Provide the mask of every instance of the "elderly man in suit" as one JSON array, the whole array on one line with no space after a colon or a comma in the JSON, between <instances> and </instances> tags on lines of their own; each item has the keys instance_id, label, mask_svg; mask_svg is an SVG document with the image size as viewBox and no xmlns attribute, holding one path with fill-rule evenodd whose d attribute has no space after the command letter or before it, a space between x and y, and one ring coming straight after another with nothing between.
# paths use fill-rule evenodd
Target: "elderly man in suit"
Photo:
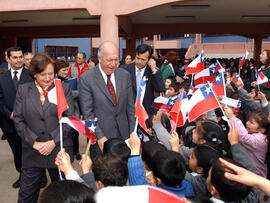
<instances>
[{"instance_id":1,"label":"elderly man in suit","mask_svg":"<svg viewBox=\"0 0 270 203\"><path fill-rule=\"evenodd\" d=\"M0 111L1 117L3 114L2 121L2 129L4 133L7 137L7 140L10 146L13 153L16 170L20 173L21 171L21 158L22 154L21 139L18 135L14 126L13 121L13 107L15 99L18 86L22 84L27 83L32 81L32 79L29 75L27 70L23 66L23 55L22 48L18 47L10 47L7 51L8 62L11 66L10 70L0 74ZM13 185L14 189L19 187L19 179Z\"/></svg>"},{"instance_id":2,"label":"elderly man in suit","mask_svg":"<svg viewBox=\"0 0 270 203\"><path fill-rule=\"evenodd\" d=\"M96 130L97 142L101 150L103 149L103 145L106 140L110 138L119 137L124 140L128 138L130 134L134 129L135 119L134 114L135 110L134 106L132 88L131 80L128 72L118 67L118 48L111 42L104 42L99 46L98 54L99 64L92 69L88 71L81 76L79 81L80 83L79 95L82 112L85 120L93 119L97 116L98 122ZM91 154L92 158L100 152L97 145L94 145L91 149Z\"/></svg>"},{"instance_id":3,"label":"elderly man in suit","mask_svg":"<svg viewBox=\"0 0 270 203\"><path fill-rule=\"evenodd\" d=\"M146 86L145 93L143 101L143 105L145 109L149 115L154 111L151 107L154 99L154 91L158 92L162 92L165 88L164 84L161 78L160 71L156 68L156 63L153 58L152 60L151 58L153 51L152 47L146 44L142 44L137 47L136 51L135 62L130 64L126 66L121 66L130 73L131 78L132 82L133 98L134 103L135 103L138 90L140 83L140 82L145 76L146 82Z\"/></svg>"}]
</instances>

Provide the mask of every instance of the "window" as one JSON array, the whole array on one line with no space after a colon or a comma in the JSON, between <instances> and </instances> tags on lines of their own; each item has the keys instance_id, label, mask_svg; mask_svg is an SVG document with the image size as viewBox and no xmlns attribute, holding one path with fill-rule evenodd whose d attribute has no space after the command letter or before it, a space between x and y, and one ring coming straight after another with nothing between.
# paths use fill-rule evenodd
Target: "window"
<instances>
[{"instance_id":1,"label":"window","mask_svg":"<svg viewBox=\"0 0 270 203\"><path fill-rule=\"evenodd\" d=\"M60 46L50 45L46 45L45 48L45 52L52 57L56 59L63 59L69 61L75 61L75 57L78 51L78 47L74 46Z\"/></svg>"}]
</instances>

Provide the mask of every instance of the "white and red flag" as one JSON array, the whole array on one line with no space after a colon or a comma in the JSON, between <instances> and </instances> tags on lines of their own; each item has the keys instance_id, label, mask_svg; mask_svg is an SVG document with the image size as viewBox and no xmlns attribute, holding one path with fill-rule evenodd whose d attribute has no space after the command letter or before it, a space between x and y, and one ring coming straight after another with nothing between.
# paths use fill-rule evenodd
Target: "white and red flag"
<instances>
[{"instance_id":1,"label":"white and red flag","mask_svg":"<svg viewBox=\"0 0 270 203\"><path fill-rule=\"evenodd\" d=\"M175 102L174 100L161 96L160 96L156 98L155 98L153 102L152 107L158 109L167 110L167 111L171 109Z\"/></svg>"},{"instance_id":2,"label":"white and red flag","mask_svg":"<svg viewBox=\"0 0 270 203\"><path fill-rule=\"evenodd\" d=\"M225 94L225 82L223 76L223 74L221 73L218 75L217 76L215 82L214 82L212 87L215 92L216 96L224 96Z\"/></svg>"},{"instance_id":3,"label":"white and red flag","mask_svg":"<svg viewBox=\"0 0 270 203\"><path fill-rule=\"evenodd\" d=\"M141 80L140 86L136 101L136 106L135 115L137 118L138 122L142 128L146 131L147 131L147 126L146 128L145 120L148 119L148 115L143 105L143 100L145 92L146 84L146 80ZM134 127L137 128L137 126Z\"/></svg>"},{"instance_id":4,"label":"white and red flag","mask_svg":"<svg viewBox=\"0 0 270 203\"><path fill-rule=\"evenodd\" d=\"M194 82L195 86L199 85L200 84L207 84L205 83L209 82L211 83L215 81L217 72L216 69L216 67L210 67L206 69L205 69L200 72L196 74L195 73Z\"/></svg>"},{"instance_id":5,"label":"white and red flag","mask_svg":"<svg viewBox=\"0 0 270 203\"><path fill-rule=\"evenodd\" d=\"M241 78L238 74L235 74L233 78L231 80L232 82L237 83L239 80L240 82L241 87L244 87L244 84Z\"/></svg>"},{"instance_id":6,"label":"white and red flag","mask_svg":"<svg viewBox=\"0 0 270 203\"><path fill-rule=\"evenodd\" d=\"M182 93L179 94L170 112L169 113L174 121L176 125L176 127L179 127L184 125L186 120L187 120L187 114L188 98L185 93L184 91L182 96L181 95ZM177 116L179 110L179 116L177 121ZM181 101L181 96L182 98L182 100ZM180 106L180 110L179 108Z\"/></svg>"},{"instance_id":7,"label":"white and red flag","mask_svg":"<svg viewBox=\"0 0 270 203\"><path fill-rule=\"evenodd\" d=\"M186 75L192 74L193 73L197 73L203 70L204 68L204 54L203 50L202 50L200 55L193 60L186 68Z\"/></svg>"},{"instance_id":8,"label":"white and red flag","mask_svg":"<svg viewBox=\"0 0 270 203\"><path fill-rule=\"evenodd\" d=\"M268 79L261 71L258 75L256 83L258 84L256 85L258 85L268 82Z\"/></svg>"},{"instance_id":9,"label":"white and red flag","mask_svg":"<svg viewBox=\"0 0 270 203\"><path fill-rule=\"evenodd\" d=\"M247 50L245 54L243 57L240 57L239 62L239 69L241 69L244 63L247 58L249 53L248 52Z\"/></svg>"},{"instance_id":10,"label":"white and red flag","mask_svg":"<svg viewBox=\"0 0 270 203\"><path fill-rule=\"evenodd\" d=\"M188 114L188 118L189 122L193 121L194 120L204 113L219 107L219 105L218 101L217 101L213 91L209 84L206 84L196 91L190 99L188 103L188 109L187 107Z\"/></svg>"},{"instance_id":11,"label":"white and red flag","mask_svg":"<svg viewBox=\"0 0 270 203\"><path fill-rule=\"evenodd\" d=\"M90 140L91 140L92 145L96 140L95 131L97 123L97 121L83 121L74 116L69 116L71 117L62 117L61 122L67 124L77 131L85 136Z\"/></svg>"},{"instance_id":12,"label":"white and red flag","mask_svg":"<svg viewBox=\"0 0 270 203\"><path fill-rule=\"evenodd\" d=\"M68 105L66 99L63 89L62 83L60 79L54 79L54 83L55 87L48 92L48 98L49 102L56 104L57 106L58 115L59 121L61 120L63 112L67 110L68 109Z\"/></svg>"}]
</instances>

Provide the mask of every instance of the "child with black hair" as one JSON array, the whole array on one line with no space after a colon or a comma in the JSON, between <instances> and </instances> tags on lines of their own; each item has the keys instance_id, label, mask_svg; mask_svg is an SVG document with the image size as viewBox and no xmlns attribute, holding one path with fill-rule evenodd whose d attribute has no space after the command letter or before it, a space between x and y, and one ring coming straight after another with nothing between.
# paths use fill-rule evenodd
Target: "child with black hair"
<instances>
[{"instance_id":1,"label":"child with black hair","mask_svg":"<svg viewBox=\"0 0 270 203\"><path fill-rule=\"evenodd\" d=\"M240 183L228 179L224 176L225 172L231 172L225 167L220 162L220 160L216 160L213 164L209 171L209 174L207 180L207 186L208 190L211 194L213 196L212 201L215 202L221 202L220 200L227 202L239 202L244 203L255 202L259 202L259 191ZM244 151L238 142L238 138L239 139L236 127L232 123L232 127L229 132L228 136L231 146L231 151L233 156L233 160L225 159L230 162L244 167L252 172L255 172L255 169L246 153Z\"/></svg>"},{"instance_id":2,"label":"child with black hair","mask_svg":"<svg viewBox=\"0 0 270 203\"><path fill-rule=\"evenodd\" d=\"M173 83L169 85L168 94L168 95L170 99L175 101L176 100L179 93L180 93L180 89L182 88L180 84L181 83L175 82L177 83Z\"/></svg>"},{"instance_id":3,"label":"child with black hair","mask_svg":"<svg viewBox=\"0 0 270 203\"><path fill-rule=\"evenodd\" d=\"M251 160L255 167L258 175L265 177L267 176L267 167L265 163L266 155L269 148L269 137L270 137L269 133L268 115L263 112L255 112L251 113L245 127L240 119L236 118L232 111L229 107L224 107L225 115L230 119L230 123L235 125L236 128L239 135L239 142Z\"/></svg>"},{"instance_id":4,"label":"child with black hair","mask_svg":"<svg viewBox=\"0 0 270 203\"><path fill-rule=\"evenodd\" d=\"M176 83L176 81L175 77L171 77L173 76L166 78L164 85L165 85L164 96L167 97L168 97L168 93L169 87L170 85Z\"/></svg>"},{"instance_id":5,"label":"child with black hair","mask_svg":"<svg viewBox=\"0 0 270 203\"><path fill-rule=\"evenodd\" d=\"M228 134L229 130L229 126L227 121L226 121L222 118L223 116L223 114L220 108L216 109L215 108L215 112L217 119L218 123L222 129L226 137Z\"/></svg>"},{"instance_id":6,"label":"child with black hair","mask_svg":"<svg viewBox=\"0 0 270 203\"><path fill-rule=\"evenodd\" d=\"M180 154L174 152L168 151L159 151L155 153L155 154L151 162L154 175L157 181L157 186L165 189L177 195L182 196L195 196L191 185L188 181L183 180L185 174L185 170L184 161ZM138 137L134 132L130 136L131 156L128 161L129 179L130 185L146 184L146 182L143 171L143 164L142 160L140 156L140 141Z\"/></svg>"},{"instance_id":7,"label":"child with black hair","mask_svg":"<svg viewBox=\"0 0 270 203\"><path fill-rule=\"evenodd\" d=\"M127 161L130 155L130 149L127 145L125 141L120 138L110 138L104 142L103 153L104 154L110 154L121 157L122 158Z\"/></svg>"}]
</instances>

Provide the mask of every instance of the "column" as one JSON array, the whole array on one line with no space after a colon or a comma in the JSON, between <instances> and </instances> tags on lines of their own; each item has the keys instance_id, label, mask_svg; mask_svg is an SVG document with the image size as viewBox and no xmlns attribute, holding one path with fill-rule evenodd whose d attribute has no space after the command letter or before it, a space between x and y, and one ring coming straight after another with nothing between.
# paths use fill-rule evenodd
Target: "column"
<instances>
[{"instance_id":1,"label":"column","mask_svg":"<svg viewBox=\"0 0 270 203\"><path fill-rule=\"evenodd\" d=\"M253 53L253 57L255 61L256 65L258 65L260 61L260 57L262 46L262 36L258 35L259 36L254 37L253 44L254 51Z\"/></svg>"},{"instance_id":2,"label":"column","mask_svg":"<svg viewBox=\"0 0 270 203\"><path fill-rule=\"evenodd\" d=\"M132 54L131 55L133 60L135 58L136 52L136 41L135 37L129 36L126 38L126 53Z\"/></svg>"},{"instance_id":3,"label":"column","mask_svg":"<svg viewBox=\"0 0 270 203\"><path fill-rule=\"evenodd\" d=\"M202 42L202 35L200 34L196 34L196 42L197 44L201 44Z\"/></svg>"},{"instance_id":4,"label":"column","mask_svg":"<svg viewBox=\"0 0 270 203\"><path fill-rule=\"evenodd\" d=\"M114 1L110 0L102 0L101 12L100 23L100 30L101 42L107 41L111 41L115 43L118 47L119 45L119 38L118 21L118 17L114 14L114 10L113 9L115 5L114 6Z\"/></svg>"}]
</instances>

